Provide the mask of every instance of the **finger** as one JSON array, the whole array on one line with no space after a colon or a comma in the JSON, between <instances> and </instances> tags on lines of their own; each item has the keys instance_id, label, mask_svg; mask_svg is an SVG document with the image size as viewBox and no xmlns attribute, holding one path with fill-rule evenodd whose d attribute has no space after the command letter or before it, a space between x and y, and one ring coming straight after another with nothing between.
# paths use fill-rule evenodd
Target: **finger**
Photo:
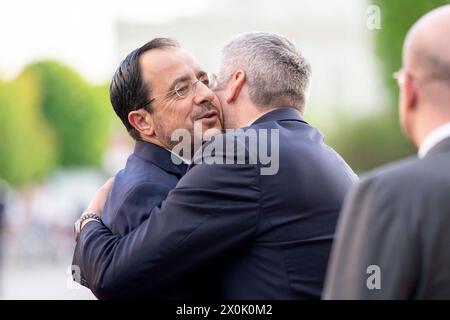
<instances>
[{"instance_id":1,"label":"finger","mask_svg":"<svg viewBox=\"0 0 450 320\"><path fill-rule=\"evenodd\" d=\"M114 183L114 177L113 177L109 179L105 182L105 184L100 188L103 189L107 189L107 190L111 189Z\"/></svg>"}]
</instances>

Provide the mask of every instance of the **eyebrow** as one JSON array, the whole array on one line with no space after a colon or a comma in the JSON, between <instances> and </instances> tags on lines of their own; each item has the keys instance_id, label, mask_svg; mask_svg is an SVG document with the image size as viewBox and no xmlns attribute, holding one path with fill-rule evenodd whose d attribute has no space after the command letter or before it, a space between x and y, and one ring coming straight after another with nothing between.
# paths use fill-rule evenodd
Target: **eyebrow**
<instances>
[{"instance_id":1,"label":"eyebrow","mask_svg":"<svg viewBox=\"0 0 450 320\"><path fill-rule=\"evenodd\" d=\"M183 75L173 81L169 88L168 92L174 91L175 89L175 87L178 83L187 81L191 79L190 76L184 75ZM196 76L197 78L197 79L207 74L205 71L198 71Z\"/></svg>"}]
</instances>

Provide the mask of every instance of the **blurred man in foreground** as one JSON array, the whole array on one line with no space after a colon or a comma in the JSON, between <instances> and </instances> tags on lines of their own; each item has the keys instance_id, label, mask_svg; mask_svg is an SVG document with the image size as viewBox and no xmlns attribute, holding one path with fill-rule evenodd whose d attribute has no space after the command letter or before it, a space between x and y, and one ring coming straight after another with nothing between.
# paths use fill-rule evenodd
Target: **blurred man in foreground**
<instances>
[{"instance_id":1,"label":"blurred man in foreground","mask_svg":"<svg viewBox=\"0 0 450 320\"><path fill-rule=\"evenodd\" d=\"M397 74L400 91L400 121L405 134L419 149L418 158L411 158L386 167L366 176L348 198L341 215L328 273L324 295L324 299L450 299L450 4L434 10L423 17L409 31L404 44L403 67Z\"/></svg>"}]
</instances>

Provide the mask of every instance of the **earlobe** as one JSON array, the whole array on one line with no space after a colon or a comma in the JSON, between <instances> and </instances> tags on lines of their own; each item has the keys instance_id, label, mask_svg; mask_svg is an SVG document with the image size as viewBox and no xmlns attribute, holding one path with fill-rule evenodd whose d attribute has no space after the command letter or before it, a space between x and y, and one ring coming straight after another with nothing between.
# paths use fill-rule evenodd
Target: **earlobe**
<instances>
[{"instance_id":1,"label":"earlobe","mask_svg":"<svg viewBox=\"0 0 450 320\"><path fill-rule=\"evenodd\" d=\"M237 99L245 83L245 72L242 70L237 70L232 76L229 81L231 82L229 93L226 99L227 103L231 103Z\"/></svg>"}]
</instances>

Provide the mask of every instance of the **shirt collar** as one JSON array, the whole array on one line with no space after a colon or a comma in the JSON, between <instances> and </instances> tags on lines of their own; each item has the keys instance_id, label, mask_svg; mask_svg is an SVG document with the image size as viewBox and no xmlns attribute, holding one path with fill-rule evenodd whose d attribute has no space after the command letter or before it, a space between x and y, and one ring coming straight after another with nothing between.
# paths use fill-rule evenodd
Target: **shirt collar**
<instances>
[{"instance_id":1,"label":"shirt collar","mask_svg":"<svg viewBox=\"0 0 450 320\"><path fill-rule=\"evenodd\" d=\"M179 160L184 164L189 165L191 164L191 161L182 157L176 153L171 150L165 148L165 150L169 151L171 154L173 158L175 158Z\"/></svg>"},{"instance_id":2,"label":"shirt collar","mask_svg":"<svg viewBox=\"0 0 450 320\"><path fill-rule=\"evenodd\" d=\"M251 124L253 125L266 122L285 120L294 120L303 122L307 123L306 122L301 115L299 111L291 107L283 107L281 108L277 108L271 111L266 113L260 117L255 121Z\"/></svg>"},{"instance_id":3,"label":"shirt collar","mask_svg":"<svg viewBox=\"0 0 450 320\"><path fill-rule=\"evenodd\" d=\"M177 158L181 160L181 164L179 160L178 164L174 162L172 154L176 155L168 150L155 144L146 141L138 140L135 145L134 154L138 157L147 161L151 162L162 169L168 172L181 176L185 174L187 169L187 165L183 159L176 154Z\"/></svg>"},{"instance_id":4,"label":"shirt collar","mask_svg":"<svg viewBox=\"0 0 450 320\"><path fill-rule=\"evenodd\" d=\"M450 137L450 122L449 122L435 129L429 134L426 137L421 144L418 153L419 158L423 158L428 154L431 149L444 140Z\"/></svg>"}]
</instances>

